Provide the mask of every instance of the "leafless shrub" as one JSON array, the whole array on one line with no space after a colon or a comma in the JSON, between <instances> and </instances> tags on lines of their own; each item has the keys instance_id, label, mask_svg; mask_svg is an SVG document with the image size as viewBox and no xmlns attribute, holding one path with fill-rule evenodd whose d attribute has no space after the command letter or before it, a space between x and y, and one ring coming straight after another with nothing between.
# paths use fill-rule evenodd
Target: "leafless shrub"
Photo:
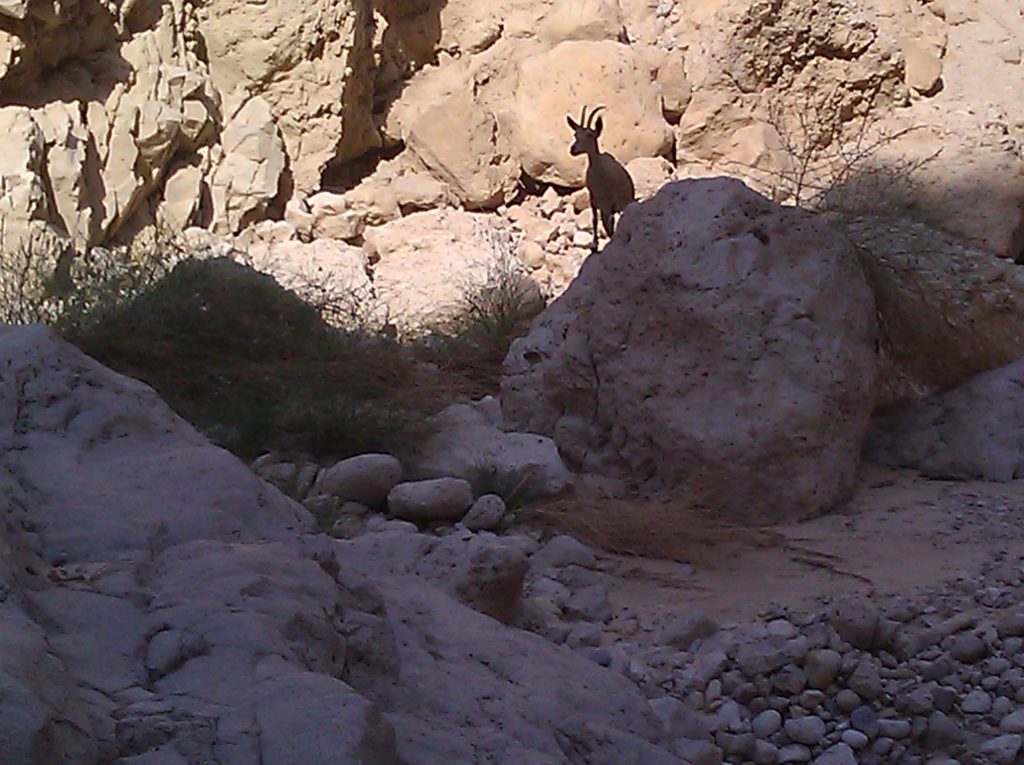
<instances>
[{"instance_id":1,"label":"leafless shrub","mask_svg":"<svg viewBox=\"0 0 1024 765\"><path fill-rule=\"evenodd\" d=\"M875 117L874 109L864 109L858 114L848 114L834 97L807 94L793 100L777 96L768 101L766 121L777 133L786 162L768 171L772 199L811 210L834 212L846 215L900 215L911 206L919 188L918 171L937 157L939 152L923 157L905 157L886 150L922 127L918 126L888 129Z\"/></svg>"}]
</instances>

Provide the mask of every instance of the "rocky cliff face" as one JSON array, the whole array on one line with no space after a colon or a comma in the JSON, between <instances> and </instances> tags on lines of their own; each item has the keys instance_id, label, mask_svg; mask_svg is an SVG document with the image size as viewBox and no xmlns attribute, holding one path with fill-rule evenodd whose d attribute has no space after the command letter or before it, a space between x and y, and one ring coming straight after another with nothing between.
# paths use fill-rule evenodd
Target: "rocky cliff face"
<instances>
[{"instance_id":1,"label":"rocky cliff face","mask_svg":"<svg viewBox=\"0 0 1024 765\"><path fill-rule=\"evenodd\" d=\"M506 230L516 256L542 287L559 293L575 275L591 246L586 193L581 190L584 159L570 156L564 116L598 104L607 106L602 146L627 164L647 196L667 179L724 174L741 178L770 197L804 203L841 189L847 206L866 205L871 216L909 217L948 232L963 245L1000 257L1018 255L1024 136L1020 116L1022 12L1015 0L859 0L848 2L706 0L686 4L669 0L452 0L318 0L297 5L260 6L232 1L111 0L100 2L13 0L0 4L0 126L7 137L0 163L0 212L7 251L31 236L61 240L76 249L131 236L153 224L175 231L206 229L244 249L323 239L362 247L365 241L388 240L374 229L440 207L495 214L486 226ZM447 247L447 235L424 218L422 251ZM922 281L932 281L945 252L913 261ZM1024 350L1015 340L992 356L1001 364ZM375 261L394 262L396 258L367 250L370 275ZM886 255L900 246L883 242Z\"/></svg>"}]
</instances>

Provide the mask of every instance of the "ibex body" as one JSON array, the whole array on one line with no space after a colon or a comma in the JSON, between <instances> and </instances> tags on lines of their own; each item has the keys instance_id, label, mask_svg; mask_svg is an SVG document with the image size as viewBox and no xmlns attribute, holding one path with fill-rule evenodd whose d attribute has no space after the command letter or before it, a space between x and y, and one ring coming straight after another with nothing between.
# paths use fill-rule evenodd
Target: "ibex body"
<instances>
[{"instance_id":1,"label":"ibex body","mask_svg":"<svg viewBox=\"0 0 1024 765\"><path fill-rule=\"evenodd\" d=\"M609 239L614 235L615 215L623 211L627 205L635 200L634 184L627 170L610 154L601 152L598 146L598 139L603 129L603 121L601 117L594 118L603 107L594 108L588 119L584 106L579 124L567 115L567 121L576 137L569 151L574 156L585 154L588 161L585 179L593 215L593 233L592 250L596 251L598 247L598 216Z\"/></svg>"}]
</instances>

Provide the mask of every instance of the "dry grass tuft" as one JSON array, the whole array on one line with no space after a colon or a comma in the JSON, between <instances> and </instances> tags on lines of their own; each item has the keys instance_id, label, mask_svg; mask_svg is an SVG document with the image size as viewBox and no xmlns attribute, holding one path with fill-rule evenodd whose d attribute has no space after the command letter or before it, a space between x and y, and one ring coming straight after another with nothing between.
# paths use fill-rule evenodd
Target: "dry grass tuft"
<instances>
[{"instance_id":1,"label":"dry grass tuft","mask_svg":"<svg viewBox=\"0 0 1024 765\"><path fill-rule=\"evenodd\" d=\"M660 499L623 499L570 497L554 500L522 509L518 515L523 523L571 535L588 545L616 554L679 561L709 567L744 548L774 546L779 545L779 535L768 529L746 528L723 521L707 508L696 507L682 498Z\"/></svg>"}]
</instances>

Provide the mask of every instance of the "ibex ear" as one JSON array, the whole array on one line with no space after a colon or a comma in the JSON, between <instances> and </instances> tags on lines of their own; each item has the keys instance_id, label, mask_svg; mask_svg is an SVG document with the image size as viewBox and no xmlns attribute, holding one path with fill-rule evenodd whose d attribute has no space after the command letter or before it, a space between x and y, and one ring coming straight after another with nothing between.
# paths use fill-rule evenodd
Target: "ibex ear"
<instances>
[{"instance_id":1,"label":"ibex ear","mask_svg":"<svg viewBox=\"0 0 1024 765\"><path fill-rule=\"evenodd\" d=\"M566 120L569 126L574 130L578 129L579 125L575 122L571 116L566 116Z\"/></svg>"},{"instance_id":2,"label":"ibex ear","mask_svg":"<svg viewBox=\"0 0 1024 765\"><path fill-rule=\"evenodd\" d=\"M603 118L599 116L594 124L595 138L599 137L603 129Z\"/></svg>"}]
</instances>

